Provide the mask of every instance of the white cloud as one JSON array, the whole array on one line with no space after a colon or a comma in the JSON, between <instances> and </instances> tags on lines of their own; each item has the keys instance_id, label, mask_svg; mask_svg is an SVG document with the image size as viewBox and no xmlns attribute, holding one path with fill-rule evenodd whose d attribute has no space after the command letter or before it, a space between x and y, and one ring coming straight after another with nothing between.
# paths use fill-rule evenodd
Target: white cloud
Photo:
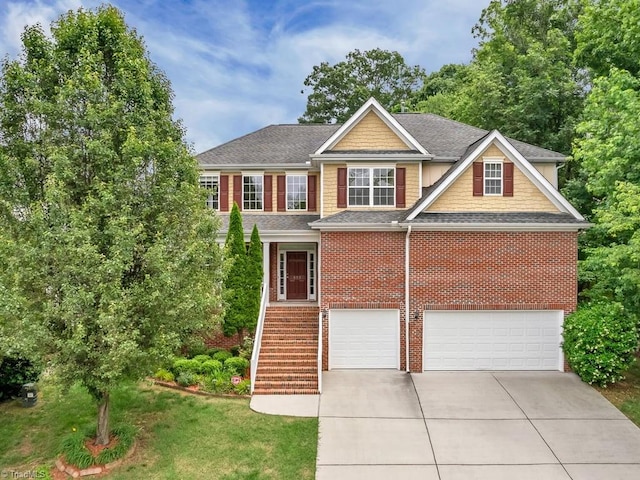
<instances>
[{"instance_id":1,"label":"white cloud","mask_svg":"<svg viewBox=\"0 0 640 480\"><path fill-rule=\"evenodd\" d=\"M307 92L300 94L305 77L322 61L333 63L344 59L347 53L357 48L361 50L380 48L399 51L410 65L418 64L428 71L438 70L442 64L468 61L475 42L470 31L479 17L484 2L473 0L382 0L378 2L367 0L309 0L302 3L297 0L212 0L196 0L189 2L169 2L158 0L112 0L124 12L127 23L143 36L152 58L171 80L175 94L176 115L184 120L188 139L200 151L272 123L295 123L305 109ZM16 54L23 25L39 22L46 26L61 13L71 8L98 6L99 0L34 0L8 3L1 21L0 53Z\"/></svg>"},{"instance_id":2,"label":"white cloud","mask_svg":"<svg viewBox=\"0 0 640 480\"><path fill-rule=\"evenodd\" d=\"M4 7L4 12L0 12L4 17L0 23L1 27L0 50L3 53L7 53L14 55L21 50L21 36L26 25L34 25L39 23L43 28L45 32L49 32L49 27L52 21L56 19L60 14L69 10L79 8L82 3L78 0L59 0L51 2L44 2L40 0L33 1L7 2Z\"/></svg>"}]
</instances>

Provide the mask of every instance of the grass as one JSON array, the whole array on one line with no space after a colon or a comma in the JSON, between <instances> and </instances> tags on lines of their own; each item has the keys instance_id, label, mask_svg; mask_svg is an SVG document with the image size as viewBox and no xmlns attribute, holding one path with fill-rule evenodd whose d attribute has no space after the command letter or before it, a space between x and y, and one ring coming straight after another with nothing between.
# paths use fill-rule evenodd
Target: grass
<instances>
[{"instance_id":1,"label":"grass","mask_svg":"<svg viewBox=\"0 0 640 480\"><path fill-rule=\"evenodd\" d=\"M635 362L626 374L626 378L618 383L611 385L606 388L598 388L599 391L614 405L619 409L638 426L640 426L640 358L636 358Z\"/></svg>"},{"instance_id":2,"label":"grass","mask_svg":"<svg viewBox=\"0 0 640 480\"><path fill-rule=\"evenodd\" d=\"M169 391L143 383L125 385L112 393L111 412L111 423L130 423L139 428L138 446L134 455L109 475L109 479L180 479L184 478L253 479L313 479L315 474L318 420L263 415L250 411L247 399L201 397ZM0 405L0 467L5 470L26 471L40 465L52 466L57 456L61 440L75 428L79 430L95 423L96 408L88 394L80 386L63 395L57 386L50 382L41 382L37 406L24 409L17 400Z\"/></svg>"}]
</instances>

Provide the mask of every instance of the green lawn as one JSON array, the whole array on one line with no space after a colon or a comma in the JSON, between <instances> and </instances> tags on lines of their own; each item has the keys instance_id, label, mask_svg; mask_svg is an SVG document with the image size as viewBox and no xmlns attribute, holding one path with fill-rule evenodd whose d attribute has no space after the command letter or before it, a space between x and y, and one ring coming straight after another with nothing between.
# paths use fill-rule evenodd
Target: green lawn
<instances>
[{"instance_id":1,"label":"green lawn","mask_svg":"<svg viewBox=\"0 0 640 480\"><path fill-rule=\"evenodd\" d=\"M626 379L608 387L598 389L608 400L618 408L637 425L640 426L640 358L636 358L635 363L626 374Z\"/></svg>"},{"instance_id":2,"label":"green lawn","mask_svg":"<svg viewBox=\"0 0 640 480\"><path fill-rule=\"evenodd\" d=\"M123 386L112 394L111 413L112 424L123 421L140 427L137 451L127 462L109 475L109 479L172 479L195 478L244 479L313 479L315 474L318 423L317 419L301 419L257 414L249 409L247 399L199 397L170 391L144 384ZM87 393L80 388L75 388L65 395L60 394L58 388L49 382L40 385L38 404L31 408L24 408L16 401L0 405L0 466L6 470L24 471L42 465L53 465L61 438L76 428L84 428L94 422L96 409Z\"/></svg>"}]
</instances>

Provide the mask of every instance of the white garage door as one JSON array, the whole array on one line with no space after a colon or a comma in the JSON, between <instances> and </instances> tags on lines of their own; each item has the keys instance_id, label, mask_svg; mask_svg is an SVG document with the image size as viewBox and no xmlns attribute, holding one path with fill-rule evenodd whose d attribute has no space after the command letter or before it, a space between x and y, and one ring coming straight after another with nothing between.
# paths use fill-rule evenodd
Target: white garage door
<instances>
[{"instance_id":1,"label":"white garage door","mask_svg":"<svg viewBox=\"0 0 640 480\"><path fill-rule=\"evenodd\" d=\"M359 369L388 368L395 369L399 368L399 310L341 310L331 309L329 313L329 369Z\"/></svg>"},{"instance_id":2,"label":"white garage door","mask_svg":"<svg viewBox=\"0 0 640 480\"><path fill-rule=\"evenodd\" d=\"M424 318L423 364L425 370L561 370L561 338L560 331L563 318L563 311L425 311Z\"/></svg>"}]
</instances>

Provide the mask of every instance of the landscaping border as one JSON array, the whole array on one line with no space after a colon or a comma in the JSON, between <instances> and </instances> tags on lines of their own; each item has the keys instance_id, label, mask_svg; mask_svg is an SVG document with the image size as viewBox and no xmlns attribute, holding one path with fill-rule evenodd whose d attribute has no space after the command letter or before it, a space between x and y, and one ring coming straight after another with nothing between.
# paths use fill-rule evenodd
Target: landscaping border
<instances>
[{"instance_id":1,"label":"landscaping border","mask_svg":"<svg viewBox=\"0 0 640 480\"><path fill-rule=\"evenodd\" d=\"M191 389L188 387L183 387L178 385L173 382L167 382L153 378L149 377L148 380L152 382L154 385L158 385L164 387L197 395L204 396L212 397L229 398L243 398L250 399L252 395L228 394L223 394Z\"/></svg>"},{"instance_id":2,"label":"landscaping border","mask_svg":"<svg viewBox=\"0 0 640 480\"><path fill-rule=\"evenodd\" d=\"M68 463L64 460L64 455L56 460L55 465L58 470L65 473L73 478L76 478L85 476L96 475L107 472L118 467L126 460L132 456L136 449L137 445L137 442L134 438L132 445L127 453L121 458L109 463L102 465L94 465L84 469L80 469Z\"/></svg>"}]
</instances>

